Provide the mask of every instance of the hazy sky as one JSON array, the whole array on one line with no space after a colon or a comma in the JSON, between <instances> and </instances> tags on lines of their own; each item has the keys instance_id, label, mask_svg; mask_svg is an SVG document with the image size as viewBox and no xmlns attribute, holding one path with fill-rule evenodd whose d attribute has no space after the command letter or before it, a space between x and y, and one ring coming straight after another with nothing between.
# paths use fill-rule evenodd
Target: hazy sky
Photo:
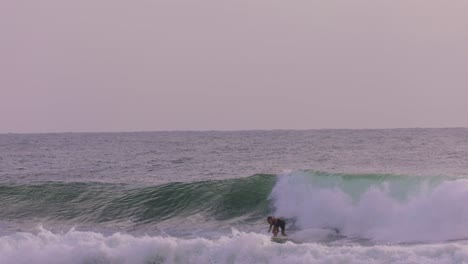
<instances>
[{"instance_id":1,"label":"hazy sky","mask_svg":"<svg viewBox=\"0 0 468 264\"><path fill-rule=\"evenodd\" d=\"M468 127L468 1L456 0L340 0L228 0L2 0L0 6L0 132L134 131L151 130L217 130L351 128L433 127Z\"/></svg>"}]
</instances>

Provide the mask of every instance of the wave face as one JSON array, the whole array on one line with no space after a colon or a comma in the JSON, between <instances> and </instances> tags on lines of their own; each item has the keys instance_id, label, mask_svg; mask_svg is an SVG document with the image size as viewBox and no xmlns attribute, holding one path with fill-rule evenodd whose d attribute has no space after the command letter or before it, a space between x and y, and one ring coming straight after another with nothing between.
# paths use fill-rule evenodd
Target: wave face
<instances>
[{"instance_id":1,"label":"wave face","mask_svg":"<svg viewBox=\"0 0 468 264\"><path fill-rule=\"evenodd\" d=\"M319 228L337 228L345 237L356 237L368 239L379 242L420 242L443 241L468 238L468 210L466 206L468 199L468 179L464 178L444 177L422 177L390 175L360 175L332 174L301 171L296 171L279 177L270 197L273 201L276 214L293 219L300 230Z\"/></svg>"},{"instance_id":2,"label":"wave face","mask_svg":"<svg viewBox=\"0 0 468 264\"><path fill-rule=\"evenodd\" d=\"M156 186L144 187L131 187L127 185L92 183L46 183L30 185L0 185L0 219L14 220L33 219L38 222L57 221L73 223L87 223L126 222L130 221L134 224L155 223L176 218L182 218L195 215L202 215L204 220L219 221L242 217L246 219L255 219L264 215L268 207L267 198L276 180L276 175L255 175L250 177L234 179L207 181L188 183L170 183Z\"/></svg>"}]
</instances>

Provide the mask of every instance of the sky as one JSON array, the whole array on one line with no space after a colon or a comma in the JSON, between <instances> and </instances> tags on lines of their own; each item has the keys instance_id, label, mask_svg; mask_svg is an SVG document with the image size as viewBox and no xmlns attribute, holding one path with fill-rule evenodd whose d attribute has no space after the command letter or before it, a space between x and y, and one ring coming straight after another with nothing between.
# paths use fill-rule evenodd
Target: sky
<instances>
[{"instance_id":1,"label":"sky","mask_svg":"<svg viewBox=\"0 0 468 264\"><path fill-rule=\"evenodd\" d=\"M412 0L290 0L49 0L6 0L0 3L0 133L87 132L185 130L315 129L339 128L468 127L468 1Z\"/></svg>"}]
</instances>

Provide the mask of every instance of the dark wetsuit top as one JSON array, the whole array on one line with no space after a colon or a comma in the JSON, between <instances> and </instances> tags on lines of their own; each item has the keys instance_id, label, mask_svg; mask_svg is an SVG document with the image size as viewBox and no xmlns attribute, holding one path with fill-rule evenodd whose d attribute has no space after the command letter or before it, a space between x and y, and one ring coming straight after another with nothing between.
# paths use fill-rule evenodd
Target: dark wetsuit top
<instances>
[{"instance_id":1,"label":"dark wetsuit top","mask_svg":"<svg viewBox=\"0 0 468 264\"><path fill-rule=\"evenodd\" d=\"M276 219L276 223L275 223L274 227L279 228L281 228L283 231L285 228L285 224L286 224L284 220L278 219Z\"/></svg>"}]
</instances>

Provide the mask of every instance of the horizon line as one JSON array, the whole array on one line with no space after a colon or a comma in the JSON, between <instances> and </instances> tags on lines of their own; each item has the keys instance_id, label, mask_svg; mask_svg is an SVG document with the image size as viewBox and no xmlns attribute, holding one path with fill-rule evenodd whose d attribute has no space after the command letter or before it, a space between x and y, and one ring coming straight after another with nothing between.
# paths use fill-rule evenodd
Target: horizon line
<instances>
[{"instance_id":1,"label":"horizon line","mask_svg":"<svg viewBox=\"0 0 468 264\"><path fill-rule=\"evenodd\" d=\"M220 129L218 130L214 129L198 130L177 130L179 129L171 130L146 130L124 131L68 131L46 132L0 132L0 135L19 135L42 134L109 134L113 133L117 134L132 133L166 133L171 132L176 133L191 132L195 133L212 132L260 132L289 131L312 131L335 130L356 130L354 131L363 130L400 130L423 129L467 129L468 127L396 127L394 128L325 128L303 129L249 129L227 130Z\"/></svg>"}]
</instances>

